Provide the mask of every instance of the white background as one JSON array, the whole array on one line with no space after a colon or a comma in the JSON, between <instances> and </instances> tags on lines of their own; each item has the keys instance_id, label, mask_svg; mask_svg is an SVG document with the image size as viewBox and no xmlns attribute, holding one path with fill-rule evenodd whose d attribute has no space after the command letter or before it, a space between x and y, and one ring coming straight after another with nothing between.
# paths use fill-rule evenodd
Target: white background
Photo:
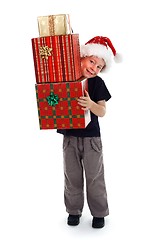
<instances>
[{"instance_id":1,"label":"white background","mask_svg":"<svg viewBox=\"0 0 155 240\"><path fill-rule=\"evenodd\" d=\"M153 0L132 0L128 1L118 0L78 1L68 0L52 0L10 1L4 0L0 7L0 141L0 240L7 240L15 239L19 240L80 239L128 240L135 239L155 239L154 227L155 205L154 184L155 180L154 167L155 155L154 151L155 133L155 90L154 86L155 76L154 60L155 52L155 43L154 24L155 20ZM74 33L78 33L82 44L97 35L107 36L111 39L117 51L122 54L124 60L122 64L114 64L109 73L101 75L113 97L107 104L107 113L105 117L100 119L104 149L105 174L109 201L110 214L106 219L106 227L100 230L92 229L91 224L92 217L86 203L80 225L76 227L69 227L66 223L67 214L63 202L63 170L62 147L62 136L56 133L56 130L43 131L39 130L35 90L35 78L32 54L31 39L38 36L37 16L42 16L69 12Z\"/></svg>"}]
</instances>

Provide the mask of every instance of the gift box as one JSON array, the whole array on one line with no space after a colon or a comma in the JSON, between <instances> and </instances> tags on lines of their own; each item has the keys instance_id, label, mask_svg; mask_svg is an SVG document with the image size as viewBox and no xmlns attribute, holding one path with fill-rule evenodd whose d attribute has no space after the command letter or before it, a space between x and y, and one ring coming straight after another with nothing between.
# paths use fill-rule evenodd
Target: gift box
<instances>
[{"instance_id":1,"label":"gift box","mask_svg":"<svg viewBox=\"0 0 155 240\"><path fill-rule=\"evenodd\" d=\"M32 40L32 44L34 63L36 79L37 83L60 82L65 81L75 81L82 76L81 72L80 55L79 34L68 34L70 35L48 36L49 37L33 38Z\"/></svg>"},{"instance_id":2,"label":"gift box","mask_svg":"<svg viewBox=\"0 0 155 240\"><path fill-rule=\"evenodd\" d=\"M91 120L90 115L90 110L85 111L80 108L82 107L78 104L77 100L79 97L84 95L84 90L88 88L88 83L87 79L83 79L83 80L72 82L54 83L36 84L36 92L38 111L39 121L40 125L40 129L70 129L85 128Z\"/></svg>"},{"instance_id":3,"label":"gift box","mask_svg":"<svg viewBox=\"0 0 155 240\"><path fill-rule=\"evenodd\" d=\"M58 15L40 16L37 18L38 22L39 36L42 37L47 36L62 35L71 34L72 32L71 26L70 23L70 18L69 14L56 14Z\"/></svg>"}]
</instances>

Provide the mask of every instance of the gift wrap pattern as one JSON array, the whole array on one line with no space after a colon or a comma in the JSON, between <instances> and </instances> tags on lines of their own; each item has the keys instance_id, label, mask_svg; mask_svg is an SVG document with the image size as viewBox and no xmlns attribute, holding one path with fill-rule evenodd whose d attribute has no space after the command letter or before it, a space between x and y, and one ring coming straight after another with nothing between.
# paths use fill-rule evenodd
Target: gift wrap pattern
<instances>
[{"instance_id":1,"label":"gift wrap pattern","mask_svg":"<svg viewBox=\"0 0 155 240\"><path fill-rule=\"evenodd\" d=\"M37 83L60 82L65 81L75 81L81 77L80 55L79 34L71 34L67 35L53 36L34 38L30 40L32 40L32 45L36 80Z\"/></svg>"},{"instance_id":2,"label":"gift wrap pattern","mask_svg":"<svg viewBox=\"0 0 155 240\"><path fill-rule=\"evenodd\" d=\"M40 129L63 129L82 128L86 127L90 121L90 110L86 111L82 110L80 105L78 105L77 99L84 94L84 90L88 88L87 84L89 80L85 79L83 80L74 82L52 83L40 84L36 84L36 92L38 111L39 121L40 125Z\"/></svg>"},{"instance_id":3,"label":"gift wrap pattern","mask_svg":"<svg viewBox=\"0 0 155 240\"><path fill-rule=\"evenodd\" d=\"M69 14L56 14L58 15L40 16L37 18L38 22L38 26L39 34L40 37L48 36L61 35L71 34L72 32L72 31L70 23L70 18Z\"/></svg>"}]
</instances>

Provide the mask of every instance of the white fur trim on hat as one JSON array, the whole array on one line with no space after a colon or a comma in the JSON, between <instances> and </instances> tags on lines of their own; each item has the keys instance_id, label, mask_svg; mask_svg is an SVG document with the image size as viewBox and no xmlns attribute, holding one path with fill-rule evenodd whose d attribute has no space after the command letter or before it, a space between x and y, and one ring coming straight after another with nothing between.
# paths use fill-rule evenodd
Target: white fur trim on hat
<instances>
[{"instance_id":1,"label":"white fur trim on hat","mask_svg":"<svg viewBox=\"0 0 155 240\"><path fill-rule=\"evenodd\" d=\"M111 51L108 50L106 46L100 44L90 43L92 44L81 45L80 48L80 53L81 57L92 56L93 56L104 59L105 63L106 63L106 67L108 67L109 68L111 64L113 56Z\"/></svg>"}]
</instances>

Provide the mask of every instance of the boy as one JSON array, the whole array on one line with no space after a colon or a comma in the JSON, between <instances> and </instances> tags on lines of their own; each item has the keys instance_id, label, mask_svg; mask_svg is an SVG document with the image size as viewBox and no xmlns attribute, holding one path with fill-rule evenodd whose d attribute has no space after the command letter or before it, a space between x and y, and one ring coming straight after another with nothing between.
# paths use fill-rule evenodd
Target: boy
<instances>
[{"instance_id":1,"label":"boy","mask_svg":"<svg viewBox=\"0 0 155 240\"><path fill-rule=\"evenodd\" d=\"M94 228L101 228L105 226L104 217L109 214L106 189L104 177L104 170L102 148L101 136L98 117L103 117L106 112L106 103L111 97L111 96L103 80L97 75L109 67L111 62L112 56L116 56L116 52L109 38L97 36L93 38L80 48L81 58L81 67L83 76L88 78L88 92L85 90L85 96L81 96L78 100L78 104L85 110L89 109L91 112L91 121L85 129L75 129L57 130L57 132L64 135L63 144L64 170L65 181L64 196L66 210L69 214L67 224L73 226L75 226L79 224L84 204L84 184L83 173L85 170L86 185L87 201L92 217L93 215L92 226Z\"/></svg>"}]
</instances>

